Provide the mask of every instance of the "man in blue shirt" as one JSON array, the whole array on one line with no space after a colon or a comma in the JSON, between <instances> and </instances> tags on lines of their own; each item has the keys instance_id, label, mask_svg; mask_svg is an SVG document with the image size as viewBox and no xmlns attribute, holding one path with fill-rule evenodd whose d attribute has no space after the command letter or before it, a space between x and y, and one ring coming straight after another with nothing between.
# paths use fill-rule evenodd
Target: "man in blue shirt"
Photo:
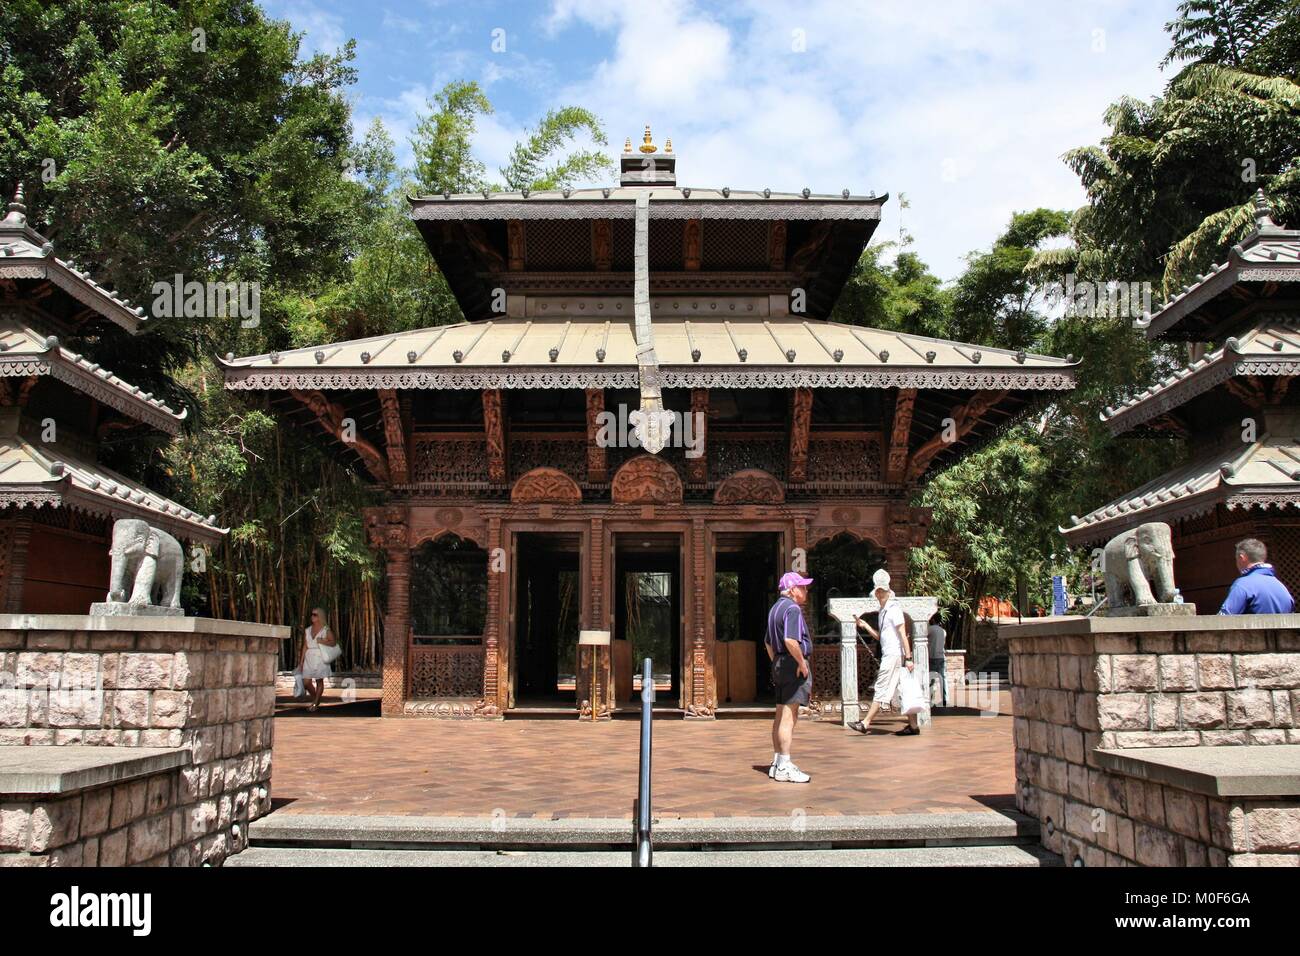
<instances>
[{"instance_id":1,"label":"man in blue shirt","mask_svg":"<svg viewBox=\"0 0 1300 956\"><path fill-rule=\"evenodd\" d=\"M1295 601L1285 585L1277 579L1272 566L1266 562L1267 552L1265 545L1257 539L1249 538L1236 544L1236 562L1240 575L1233 583L1219 613L1224 614L1253 614L1292 613Z\"/></svg>"},{"instance_id":2,"label":"man in blue shirt","mask_svg":"<svg viewBox=\"0 0 1300 956\"><path fill-rule=\"evenodd\" d=\"M765 645L772 664L772 679L776 692L776 706L772 728L773 760L768 772L770 778L779 782L808 783L811 776L800 770L790 759L790 747L800 705L807 705L811 700L812 682L810 663L812 644L802 611L807 599L807 587L814 581L790 570L779 581L780 596L768 613Z\"/></svg>"}]
</instances>

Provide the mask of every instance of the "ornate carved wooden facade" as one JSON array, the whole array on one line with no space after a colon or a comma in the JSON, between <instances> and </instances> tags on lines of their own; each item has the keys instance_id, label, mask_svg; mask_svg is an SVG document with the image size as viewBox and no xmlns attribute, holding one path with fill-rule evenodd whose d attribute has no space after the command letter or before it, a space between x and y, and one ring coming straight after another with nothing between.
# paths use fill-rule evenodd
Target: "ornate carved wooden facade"
<instances>
[{"instance_id":1,"label":"ornate carved wooden facade","mask_svg":"<svg viewBox=\"0 0 1300 956\"><path fill-rule=\"evenodd\" d=\"M630 179L613 188L414 199L411 213L470 322L225 362L227 388L270 392L291 420L334 436L343 416L360 425L356 441L335 445L353 466L385 489L388 502L367 512L371 542L387 559L383 713L497 717L511 708L528 652L523 631L529 596L522 550L541 540L567 542L582 629L618 631L624 599L618 580L629 535L662 555L679 587L673 665L678 707L689 717L711 717L717 709L715 588L721 562L733 560L738 536L766 535L789 563L823 544L847 538L882 554L900 592L906 590L908 552L925 540L930 515L912 504L919 481L991 435L1045 394L1074 383L1070 362L828 322L826 317L877 222L884 197L677 189L674 157L657 154L653 184ZM474 542L488 567L483 633L432 644L412 630L412 552L431 541ZM616 704L611 654L601 652L596 709L603 717ZM664 447L648 446L627 414L659 409ZM589 696L585 653L576 666L575 709ZM951 442L931 443L945 419L955 419ZM477 695L463 693L482 674Z\"/></svg>"}]
</instances>

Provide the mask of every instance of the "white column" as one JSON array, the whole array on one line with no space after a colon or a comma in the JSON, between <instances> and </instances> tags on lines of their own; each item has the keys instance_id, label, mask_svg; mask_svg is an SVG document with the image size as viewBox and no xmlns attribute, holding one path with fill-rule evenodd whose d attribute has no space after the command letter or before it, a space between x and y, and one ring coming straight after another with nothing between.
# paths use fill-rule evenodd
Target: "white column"
<instances>
[{"instance_id":1,"label":"white column","mask_svg":"<svg viewBox=\"0 0 1300 956\"><path fill-rule=\"evenodd\" d=\"M841 622L841 638L840 653L842 717L842 725L860 720L860 707L858 699L857 648L857 627L854 621Z\"/></svg>"}]
</instances>

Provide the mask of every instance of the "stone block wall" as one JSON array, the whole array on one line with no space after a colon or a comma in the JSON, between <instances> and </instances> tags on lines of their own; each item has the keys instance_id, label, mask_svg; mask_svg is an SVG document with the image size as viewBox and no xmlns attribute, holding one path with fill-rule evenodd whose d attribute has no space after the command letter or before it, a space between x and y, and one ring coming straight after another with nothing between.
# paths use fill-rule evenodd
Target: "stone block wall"
<instances>
[{"instance_id":1,"label":"stone block wall","mask_svg":"<svg viewBox=\"0 0 1300 956\"><path fill-rule=\"evenodd\" d=\"M1044 846L1084 865L1244 865L1261 862L1300 864L1300 809L1285 800L1216 798L1128 776L1103 768L1097 750L1300 744L1300 615L1262 617L1201 617L1157 619L1106 619L1058 618L1002 627L1010 649L1018 807L1041 821Z\"/></svg>"},{"instance_id":2,"label":"stone block wall","mask_svg":"<svg viewBox=\"0 0 1300 956\"><path fill-rule=\"evenodd\" d=\"M269 812L276 662L287 628L194 618L104 618L56 615L0 615L0 746L79 746L181 748L189 753L190 765L127 783L95 788L56 799L8 797L0 808L0 863L170 863L174 865L217 864L244 846L248 822Z\"/></svg>"}]
</instances>

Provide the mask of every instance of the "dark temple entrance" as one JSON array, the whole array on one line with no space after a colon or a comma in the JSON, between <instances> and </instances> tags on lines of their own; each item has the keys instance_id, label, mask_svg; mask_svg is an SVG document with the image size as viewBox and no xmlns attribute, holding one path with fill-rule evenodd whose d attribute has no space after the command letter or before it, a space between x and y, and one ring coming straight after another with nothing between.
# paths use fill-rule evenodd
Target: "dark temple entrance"
<instances>
[{"instance_id":1,"label":"dark temple entrance","mask_svg":"<svg viewBox=\"0 0 1300 956\"><path fill-rule=\"evenodd\" d=\"M769 658L763 645L768 610L777 597L777 585L782 569L782 535L777 532L719 532L714 539L715 585L715 677L719 707L729 704L748 705L772 700Z\"/></svg>"},{"instance_id":2,"label":"dark temple entrance","mask_svg":"<svg viewBox=\"0 0 1300 956\"><path fill-rule=\"evenodd\" d=\"M512 669L512 707L574 705L575 666L581 615L582 583L580 579L580 535L576 533L538 533L520 532L517 537L517 562L514 640L515 663Z\"/></svg>"},{"instance_id":3,"label":"dark temple entrance","mask_svg":"<svg viewBox=\"0 0 1300 956\"><path fill-rule=\"evenodd\" d=\"M617 706L626 707L639 699L641 662L647 657L652 658L656 687L660 702L681 706L681 639L682 635L681 564L681 534L655 532L651 533L614 533L614 629L613 665Z\"/></svg>"}]
</instances>

